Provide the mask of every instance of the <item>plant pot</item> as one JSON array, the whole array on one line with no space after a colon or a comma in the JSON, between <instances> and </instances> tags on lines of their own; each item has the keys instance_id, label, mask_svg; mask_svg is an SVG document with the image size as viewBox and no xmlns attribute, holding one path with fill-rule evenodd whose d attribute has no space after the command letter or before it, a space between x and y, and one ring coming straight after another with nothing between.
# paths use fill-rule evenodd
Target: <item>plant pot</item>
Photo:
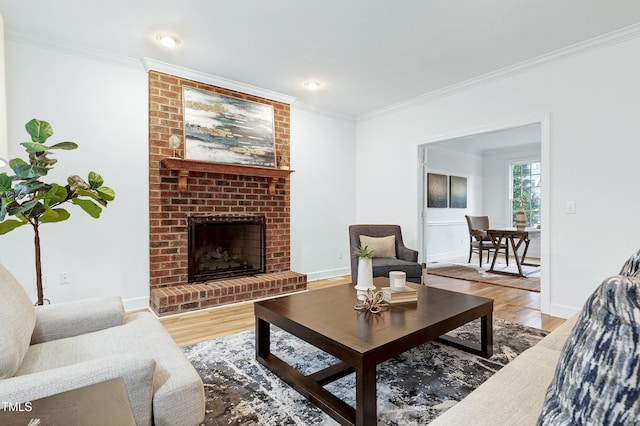
<instances>
[{"instance_id":1,"label":"plant pot","mask_svg":"<svg viewBox=\"0 0 640 426\"><path fill-rule=\"evenodd\" d=\"M373 292L376 288L373 282L372 259L368 258L359 258L358 263L358 272L357 283L355 288L359 297L365 294L367 290L372 290Z\"/></svg>"}]
</instances>

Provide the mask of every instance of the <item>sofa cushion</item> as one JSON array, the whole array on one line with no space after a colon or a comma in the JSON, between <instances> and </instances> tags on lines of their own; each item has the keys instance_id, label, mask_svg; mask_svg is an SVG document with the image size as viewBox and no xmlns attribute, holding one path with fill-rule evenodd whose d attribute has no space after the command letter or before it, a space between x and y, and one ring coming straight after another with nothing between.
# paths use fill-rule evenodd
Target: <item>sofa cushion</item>
<instances>
[{"instance_id":1,"label":"sofa cushion","mask_svg":"<svg viewBox=\"0 0 640 426\"><path fill-rule=\"evenodd\" d=\"M362 235L360 237L360 243L362 247L367 246L373 253L373 258L396 258L395 239L394 235L383 237L373 237Z\"/></svg>"},{"instance_id":2,"label":"sofa cushion","mask_svg":"<svg viewBox=\"0 0 640 426\"><path fill-rule=\"evenodd\" d=\"M548 388L543 408L538 421L538 425L603 424L634 425L640 417L640 277L615 276L605 280L587 301L570 337L564 345L554 378Z\"/></svg>"},{"instance_id":3,"label":"sofa cushion","mask_svg":"<svg viewBox=\"0 0 640 426\"><path fill-rule=\"evenodd\" d=\"M545 398L545 391L553 377L554 371L560 352L536 345L518 356L506 366L497 372L458 403L431 422L429 426L488 426L535 425Z\"/></svg>"},{"instance_id":4,"label":"sofa cushion","mask_svg":"<svg viewBox=\"0 0 640 426\"><path fill-rule=\"evenodd\" d=\"M35 325L36 317L33 305L25 291L15 278L4 266L0 265L0 310L0 379L14 376L20 366L29 347L32 333Z\"/></svg>"}]
</instances>

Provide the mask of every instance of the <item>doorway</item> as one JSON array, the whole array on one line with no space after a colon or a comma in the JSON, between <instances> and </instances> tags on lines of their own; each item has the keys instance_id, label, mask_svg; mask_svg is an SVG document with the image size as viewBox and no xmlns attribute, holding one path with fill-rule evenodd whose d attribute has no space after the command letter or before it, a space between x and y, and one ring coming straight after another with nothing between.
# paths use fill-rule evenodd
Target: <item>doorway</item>
<instances>
[{"instance_id":1,"label":"doorway","mask_svg":"<svg viewBox=\"0 0 640 426\"><path fill-rule=\"evenodd\" d=\"M548 313L549 305L548 270L549 266L549 222L549 185L552 178L549 174L549 116L540 120L486 128L420 141L418 145L419 163L419 225L419 242L423 262L453 258L467 257L469 252L469 233L464 215L486 215L490 217L492 227L512 227L513 194L510 179L512 164L516 162L540 161L542 178L540 196L540 239L533 255L540 258L542 265L540 280L540 309ZM442 176L466 179L466 204L450 206L447 199L447 206L436 208L427 206L428 173Z\"/></svg>"}]
</instances>

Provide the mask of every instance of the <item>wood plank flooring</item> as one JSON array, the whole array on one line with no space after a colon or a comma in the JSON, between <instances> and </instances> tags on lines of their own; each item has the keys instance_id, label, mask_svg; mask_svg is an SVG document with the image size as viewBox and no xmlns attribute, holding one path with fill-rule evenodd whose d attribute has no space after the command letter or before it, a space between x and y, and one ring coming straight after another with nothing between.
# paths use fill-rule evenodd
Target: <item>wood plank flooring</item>
<instances>
[{"instance_id":1,"label":"wood plank flooring","mask_svg":"<svg viewBox=\"0 0 640 426\"><path fill-rule=\"evenodd\" d=\"M564 322L564 319L549 316L540 313L539 306L539 293L487 284L467 281L431 275L427 275L427 285L445 289L494 299L494 317L540 329L551 331ZM213 308L192 313L181 314L160 318L161 322L176 342L181 347L254 328L253 303L249 301L227 306ZM307 287L310 291L350 282L350 276L346 276L309 282Z\"/></svg>"}]
</instances>

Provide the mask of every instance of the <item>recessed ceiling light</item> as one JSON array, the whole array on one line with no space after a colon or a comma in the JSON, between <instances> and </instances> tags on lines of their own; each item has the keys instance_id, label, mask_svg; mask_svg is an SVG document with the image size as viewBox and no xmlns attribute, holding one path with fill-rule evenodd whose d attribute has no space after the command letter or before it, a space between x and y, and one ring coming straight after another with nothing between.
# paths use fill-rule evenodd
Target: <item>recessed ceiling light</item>
<instances>
[{"instance_id":1,"label":"recessed ceiling light","mask_svg":"<svg viewBox=\"0 0 640 426\"><path fill-rule=\"evenodd\" d=\"M155 37L160 43L167 47L171 48L175 47L180 44L180 40L177 38L171 35L167 34L159 34Z\"/></svg>"},{"instance_id":2,"label":"recessed ceiling light","mask_svg":"<svg viewBox=\"0 0 640 426\"><path fill-rule=\"evenodd\" d=\"M308 89L313 91L319 89L322 85L322 83L318 81L305 81L304 84L304 86Z\"/></svg>"}]
</instances>

